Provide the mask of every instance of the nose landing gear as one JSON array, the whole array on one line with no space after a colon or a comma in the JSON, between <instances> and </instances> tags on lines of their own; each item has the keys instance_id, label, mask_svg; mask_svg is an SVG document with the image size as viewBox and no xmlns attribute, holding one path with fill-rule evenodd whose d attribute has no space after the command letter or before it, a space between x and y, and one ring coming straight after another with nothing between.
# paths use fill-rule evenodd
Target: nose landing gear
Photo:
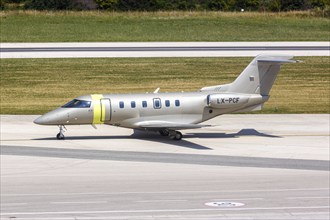
<instances>
[{"instance_id":1,"label":"nose landing gear","mask_svg":"<svg viewBox=\"0 0 330 220\"><path fill-rule=\"evenodd\" d=\"M56 138L59 140L64 140L65 138L64 134L65 130L67 130L64 125L59 125L60 132L56 135Z\"/></svg>"}]
</instances>

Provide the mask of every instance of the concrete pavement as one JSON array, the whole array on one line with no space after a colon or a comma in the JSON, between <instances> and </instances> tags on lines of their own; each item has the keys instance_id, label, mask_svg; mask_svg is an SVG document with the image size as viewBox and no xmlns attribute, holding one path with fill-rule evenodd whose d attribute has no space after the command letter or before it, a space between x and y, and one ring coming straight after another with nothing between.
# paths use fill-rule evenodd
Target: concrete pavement
<instances>
[{"instance_id":1,"label":"concrete pavement","mask_svg":"<svg viewBox=\"0 0 330 220\"><path fill-rule=\"evenodd\" d=\"M303 162L314 160L324 168L329 164L329 115L225 115L208 122L217 126L201 129L184 131L184 141L178 142L150 134L131 137L132 130L100 125L96 131L90 126L69 126L64 142L56 140L57 127L46 127L35 125L31 122L38 116L2 116L1 118L1 219L162 219L325 219L329 219L330 181L329 169L312 168ZM250 166L253 161L259 166ZM219 204L212 207L206 204ZM237 207L232 204L244 204ZM118 157L125 158L121 162ZM277 167L270 167L275 163ZM104 157L101 161L98 157Z\"/></svg>"}]
</instances>

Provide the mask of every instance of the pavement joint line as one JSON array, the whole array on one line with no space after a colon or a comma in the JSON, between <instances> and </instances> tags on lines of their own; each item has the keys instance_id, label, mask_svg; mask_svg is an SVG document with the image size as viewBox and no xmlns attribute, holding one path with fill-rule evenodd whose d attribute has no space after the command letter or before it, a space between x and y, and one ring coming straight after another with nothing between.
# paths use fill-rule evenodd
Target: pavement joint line
<instances>
[{"instance_id":1,"label":"pavement joint line","mask_svg":"<svg viewBox=\"0 0 330 220\"><path fill-rule=\"evenodd\" d=\"M245 220L243 219L249 220L252 218L250 217L245 217L239 216L239 218L234 214L228 214L224 215L220 214L213 215L210 217L205 217L205 215L198 217L200 216L195 214L194 216L185 217L181 217L177 215L168 215L164 216L152 215L155 216L151 219L150 215L144 216L139 216L132 218L132 216L126 216L114 217L110 216L102 217L84 217L82 216L76 219L83 220L108 220L112 219L117 220L126 220L131 219L138 220L155 219L155 217L162 219L168 219L185 220L189 219L190 220L208 220L212 219L217 220L226 220L230 219L235 220ZM20 217L20 220L76 220L72 217L48 217L46 218L41 217L34 218L36 217L30 218ZM312 214L311 214L314 218L310 217L309 219L318 219L323 220L327 218L328 217L323 217L321 218L315 215L324 215L323 212L317 212ZM297 220L296 218L292 218L294 214L290 215L288 215L283 218L278 217L277 220L283 219L284 220ZM261 219L265 219L269 213L267 213L262 216L264 218L262 218L258 215L256 215L256 219ZM307 218L302 218L305 219Z\"/></svg>"},{"instance_id":2,"label":"pavement joint line","mask_svg":"<svg viewBox=\"0 0 330 220\"><path fill-rule=\"evenodd\" d=\"M18 206L27 205L27 203L4 203L2 202L0 206Z\"/></svg>"},{"instance_id":3,"label":"pavement joint line","mask_svg":"<svg viewBox=\"0 0 330 220\"><path fill-rule=\"evenodd\" d=\"M61 202L49 202L52 204L97 204L108 203L108 201L70 201L66 202L65 201Z\"/></svg>"},{"instance_id":4,"label":"pavement joint line","mask_svg":"<svg viewBox=\"0 0 330 220\"><path fill-rule=\"evenodd\" d=\"M294 199L329 199L330 197L328 196L324 196L326 197L288 197L285 199L291 199L289 200Z\"/></svg>"},{"instance_id":5,"label":"pavement joint line","mask_svg":"<svg viewBox=\"0 0 330 220\"><path fill-rule=\"evenodd\" d=\"M93 210L89 211L61 211L55 212L57 211L41 212L15 212L1 213L0 216L17 215L52 215L75 214L95 214L118 213L155 213L160 212L158 213L177 212L193 212L226 211L238 211L261 210L289 210L294 209L292 210L298 209L296 210L303 209L329 209L329 206L310 206L298 207L294 206L292 207L267 207L245 208L223 208L219 207L215 208L199 209L159 209L151 210L153 209L147 210L107 210L97 211Z\"/></svg>"},{"instance_id":6,"label":"pavement joint line","mask_svg":"<svg viewBox=\"0 0 330 220\"><path fill-rule=\"evenodd\" d=\"M299 191L321 191L325 190L330 191L330 188L293 188L289 189L275 189L253 190L229 190L207 191L167 191L149 192L145 191L137 192L114 192L110 193L104 192L99 192L77 193L68 193L70 192L64 193L66 192L60 193L49 193L23 194L1 194L1 196L15 196L13 197L20 196L48 196L69 195L111 195L132 194L167 194L188 193L222 193L243 192L278 192Z\"/></svg>"},{"instance_id":7,"label":"pavement joint line","mask_svg":"<svg viewBox=\"0 0 330 220\"><path fill-rule=\"evenodd\" d=\"M172 199L174 200L167 199L169 200L142 200L136 201L134 202L141 203L146 203L161 202L186 202L189 200L184 200L176 199L178 200Z\"/></svg>"}]
</instances>

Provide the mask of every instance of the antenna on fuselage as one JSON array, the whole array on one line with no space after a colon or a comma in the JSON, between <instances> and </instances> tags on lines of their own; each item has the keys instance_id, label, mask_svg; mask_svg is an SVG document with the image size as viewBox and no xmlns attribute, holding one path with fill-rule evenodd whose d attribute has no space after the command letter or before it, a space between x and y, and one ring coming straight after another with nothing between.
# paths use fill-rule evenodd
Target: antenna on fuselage
<instances>
[{"instance_id":1,"label":"antenna on fuselage","mask_svg":"<svg viewBox=\"0 0 330 220\"><path fill-rule=\"evenodd\" d=\"M153 93L158 93L160 89L161 88L157 88Z\"/></svg>"}]
</instances>

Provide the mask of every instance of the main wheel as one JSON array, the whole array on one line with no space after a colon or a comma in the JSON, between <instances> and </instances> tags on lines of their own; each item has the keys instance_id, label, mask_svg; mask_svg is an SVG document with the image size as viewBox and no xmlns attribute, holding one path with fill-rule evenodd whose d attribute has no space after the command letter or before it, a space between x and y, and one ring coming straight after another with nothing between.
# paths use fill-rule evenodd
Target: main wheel
<instances>
[{"instance_id":1,"label":"main wheel","mask_svg":"<svg viewBox=\"0 0 330 220\"><path fill-rule=\"evenodd\" d=\"M182 134L182 133L178 131L170 130L169 133L169 138L173 140L181 140L183 135Z\"/></svg>"},{"instance_id":2,"label":"main wheel","mask_svg":"<svg viewBox=\"0 0 330 220\"><path fill-rule=\"evenodd\" d=\"M57 139L60 140L64 140L64 135L60 133L59 132L56 136Z\"/></svg>"},{"instance_id":3,"label":"main wheel","mask_svg":"<svg viewBox=\"0 0 330 220\"><path fill-rule=\"evenodd\" d=\"M181 140L183 135L182 134L182 133L177 131L175 134L174 139L175 140Z\"/></svg>"}]
</instances>

